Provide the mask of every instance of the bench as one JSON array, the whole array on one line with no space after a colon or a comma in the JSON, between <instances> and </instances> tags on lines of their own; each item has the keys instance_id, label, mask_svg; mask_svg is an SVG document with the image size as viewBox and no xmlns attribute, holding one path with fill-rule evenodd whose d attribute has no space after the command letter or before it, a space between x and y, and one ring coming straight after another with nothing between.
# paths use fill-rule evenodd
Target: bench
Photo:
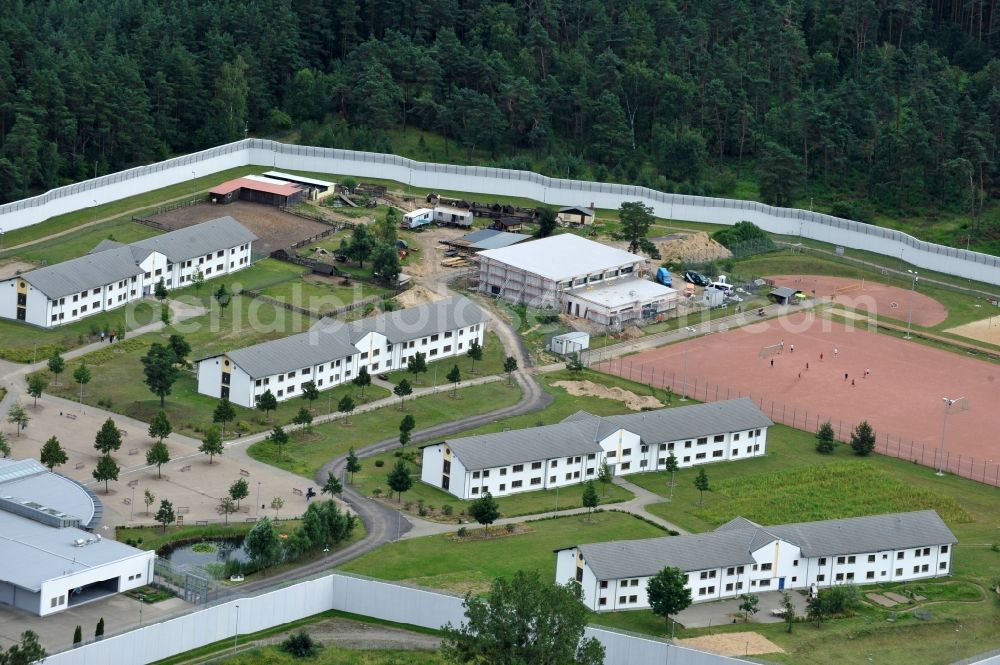
<instances>
[{"instance_id":1,"label":"bench","mask_svg":"<svg viewBox=\"0 0 1000 665\"><path fill-rule=\"evenodd\" d=\"M81 469L85 468L86 464L81 462L76 464L75 467L76 470L81 470Z\"/></svg>"},{"instance_id":2,"label":"bench","mask_svg":"<svg viewBox=\"0 0 1000 665\"><path fill-rule=\"evenodd\" d=\"M138 479L127 482L128 487L132 488L136 487L139 483Z\"/></svg>"},{"instance_id":3,"label":"bench","mask_svg":"<svg viewBox=\"0 0 1000 665\"><path fill-rule=\"evenodd\" d=\"M122 502L123 504L129 506L131 505L131 499L127 497L122 500Z\"/></svg>"},{"instance_id":4,"label":"bench","mask_svg":"<svg viewBox=\"0 0 1000 665\"><path fill-rule=\"evenodd\" d=\"M240 475L243 477L248 477L250 476L250 472L246 470L242 469L240 469Z\"/></svg>"},{"instance_id":5,"label":"bench","mask_svg":"<svg viewBox=\"0 0 1000 665\"><path fill-rule=\"evenodd\" d=\"M198 520L197 522L196 520L196 525L203 526L207 526L209 522L207 521L209 520Z\"/></svg>"},{"instance_id":6,"label":"bench","mask_svg":"<svg viewBox=\"0 0 1000 665\"><path fill-rule=\"evenodd\" d=\"M246 523L253 523L257 521L257 518L255 517L249 517L245 518L245 520Z\"/></svg>"},{"instance_id":7,"label":"bench","mask_svg":"<svg viewBox=\"0 0 1000 665\"><path fill-rule=\"evenodd\" d=\"M191 467L190 465L186 465L179 470L182 472L186 472L190 471Z\"/></svg>"},{"instance_id":8,"label":"bench","mask_svg":"<svg viewBox=\"0 0 1000 665\"><path fill-rule=\"evenodd\" d=\"M131 448L133 449L129 449L128 454L130 456L139 454L139 449L137 448Z\"/></svg>"},{"instance_id":9,"label":"bench","mask_svg":"<svg viewBox=\"0 0 1000 665\"><path fill-rule=\"evenodd\" d=\"M301 496L303 496L303 491L297 488L292 488L292 490L293 494Z\"/></svg>"},{"instance_id":10,"label":"bench","mask_svg":"<svg viewBox=\"0 0 1000 665\"><path fill-rule=\"evenodd\" d=\"M74 420L78 419L76 414L67 413L63 414L68 418Z\"/></svg>"}]
</instances>

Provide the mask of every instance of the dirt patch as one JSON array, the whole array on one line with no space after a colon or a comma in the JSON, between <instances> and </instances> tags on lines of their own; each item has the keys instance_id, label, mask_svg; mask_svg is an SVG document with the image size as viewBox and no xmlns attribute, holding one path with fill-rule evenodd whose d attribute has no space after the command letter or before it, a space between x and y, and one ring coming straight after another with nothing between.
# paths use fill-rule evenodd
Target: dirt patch
<instances>
[{"instance_id":1,"label":"dirt patch","mask_svg":"<svg viewBox=\"0 0 1000 665\"><path fill-rule=\"evenodd\" d=\"M959 326L947 329L946 332L962 336L974 340L996 345L1000 345L1000 315L994 315L987 318L975 321Z\"/></svg>"},{"instance_id":2,"label":"dirt patch","mask_svg":"<svg viewBox=\"0 0 1000 665\"><path fill-rule=\"evenodd\" d=\"M755 655L771 653L784 653L783 649L760 634L755 632L737 632L735 633L723 633L676 640L676 642L682 646L728 656L734 656Z\"/></svg>"},{"instance_id":3,"label":"dirt patch","mask_svg":"<svg viewBox=\"0 0 1000 665\"><path fill-rule=\"evenodd\" d=\"M417 285L407 290L395 297L396 301L405 308L411 307L436 301L442 299L442 296L422 286Z\"/></svg>"},{"instance_id":4,"label":"dirt patch","mask_svg":"<svg viewBox=\"0 0 1000 665\"><path fill-rule=\"evenodd\" d=\"M228 215L236 219L260 239L254 243L255 253L267 253L288 247L295 243L312 237L330 228L328 225L285 213L273 206L242 201L238 201L230 204L222 205L205 203L193 206L181 208L150 217L155 221L165 225L171 230L183 228Z\"/></svg>"},{"instance_id":5,"label":"dirt patch","mask_svg":"<svg viewBox=\"0 0 1000 665\"><path fill-rule=\"evenodd\" d=\"M596 397L623 402L627 408L633 411L639 411L645 408L659 408L663 406L662 402L651 396L640 396L630 391L617 387L609 387L586 380L582 381L559 381L554 383L555 386L564 388L570 395Z\"/></svg>"},{"instance_id":6,"label":"dirt patch","mask_svg":"<svg viewBox=\"0 0 1000 665\"><path fill-rule=\"evenodd\" d=\"M14 260L0 265L0 279L6 279L21 273L27 272L36 268L34 264L22 261Z\"/></svg>"},{"instance_id":7,"label":"dirt patch","mask_svg":"<svg viewBox=\"0 0 1000 665\"><path fill-rule=\"evenodd\" d=\"M778 286L784 286L800 290L809 295L824 298L831 298L838 304L876 316L906 322L912 305L912 323L921 326L934 326L945 320L948 313L946 308L936 300L921 293L919 281L916 291L911 292L909 280L902 286L894 286L878 281L814 275L778 275L768 277Z\"/></svg>"},{"instance_id":8,"label":"dirt patch","mask_svg":"<svg viewBox=\"0 0 1000 665\"><path fill-rule=\"evenodd\" d=\"M731 258L733 254L722 245L711 239L705 231L675 236L669 236L662 239L653 239L660 249L663 261L665 264L690 263L695 264Z\"/></svg>"},{"instance_id":9,"label":"dirt patch","mask_svg":"<svg viewBox=\"0 0 1000 665\"><path fill-rule=\"evenodd\" d=\"M353 649L372 650L437 650L440 646L441 638L391 627L337 618L329 618L303 628L315 640L323 644ZM283 633L278 639L284 639L289 633Z\"/></svg>"}]
</instances>

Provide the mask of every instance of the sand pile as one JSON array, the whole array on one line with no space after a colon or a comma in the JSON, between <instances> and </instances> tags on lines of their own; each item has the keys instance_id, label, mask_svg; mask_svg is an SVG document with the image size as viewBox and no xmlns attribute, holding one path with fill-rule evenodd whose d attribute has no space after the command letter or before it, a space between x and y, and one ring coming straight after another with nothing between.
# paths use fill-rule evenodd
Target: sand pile
<instances>
[{"instance_id":1,"label":"sand pile","mask_svg":"<svg viewBox=\"0 0 1000 665\"><path fill-rule=\"evenodd\" d=\"M411 307L436 301L442 299L442 296L422 286L414 286L395 297L396 302L405 308Z\"/></svg>"},{"instance_id":2,"label":"sand pile","mask_svg":"<svg viewBox=\"0 0 1000 665\"><path fill-rule=\"evenodd\" d=\"M695 264L728 258L732 256L731 252L723 246L710 238L706 232L697 232L668 239L658 243L664 264L684 263Z\"/></svg>"},{"instance_id":3,"label":"sand pile","mask_svg":"<svg viewBox=\"0 0 1000 665\"><path fill-rule=\"evenodd\" d=\"M608 387L585 380L583 381L557 381L553 385L564 388L571 395L596 397L623 402L627 408L633 411L639 411L645 408L659 408L663 406L662 402L651 396L640 396L630 391L617 387Z\"/></svg>"},{"instance_id":4,"label":"sand pile","mask_svg":"<svg viewBox=\"0 0 1000 665\"><path fill-rule=\"evenodd\" d=\"M755 632L738 632L707 635L685 639L677 639L676 642L682 646L728 656L737 656L773 653L784 653L783 649L760 634Z\"/></svg>"}]
</instances>

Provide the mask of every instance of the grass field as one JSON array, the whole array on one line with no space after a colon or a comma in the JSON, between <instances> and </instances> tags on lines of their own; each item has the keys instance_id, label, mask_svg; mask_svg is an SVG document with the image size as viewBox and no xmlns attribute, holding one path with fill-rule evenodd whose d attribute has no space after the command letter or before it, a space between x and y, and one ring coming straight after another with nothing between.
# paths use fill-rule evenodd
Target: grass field
<instances>
[{"instance_id":1,"label":"grass field","mask_svg":"<svg viewBox=\"0 0 1000 665\"><path fill-rule=\"evenodd\" d=\"M521 392L517 386L508 387L497 384L486 384L459 389L457 399L451 398L450 390L406 401L406 412L399 411L397 407L389 407L366 413L350 416L348 425L339 420L314 427L314 435L306 440L294 441L285 447L279 460L277 448L267 441L251 444L247 453L255 459L306 477L313 477L321 466L332 459L347 452L350 447L359 448L398 435L399 423L406 413L413 416L419 429L511 405L520 400ZM363 469L372 463L367 460L362 460Z\"/></svg>"},{"instance_id":2,"label":"grass field","mask_svg":"<svg viewBox=\"0 0 1000 665\"><path fill-rule=\"evenodd\" d=\"M462 381L470 379L499 374L503 374L503 365L506 355L503 346L495 332L487 332L483 344L483 359L474 363L476 371L472 372L473 362L465 353L454 357L447 357L427 362L427 372L416 376L403 369L388 373L388 380L394 384L405 378L415 388L424 388L434 386L451 386L446 377L453 366L458 365Z\"/></svg>"},{"instance_id":3,"label":"grass field","mask_svg":"<svg viewBox=\"0 0 1000 665\"><path fill-rule=\"evenodd\" d=\"M311 279L284 281L263 289L261 293L289 304L309 310L319 316L323 316L340 307L351 304L372 296L385 297L394 294L391 290L356 281L352 282L350 286L344 286L327 280Z\"/></svg>"},{"instance_id":4,"label":"grass field","mask_svg":"<svg viewBox=\"0 0 1000 665\"><path fill-rule=\"evenodd\" d=\"M442 664L446 662L438 652L376 649L353 649L331 646L326 646L313 658L297 658L283 652L277 647L271 646L251 650L236 656L212 661L229 665L283 665L287 664L314 665L428 665Z\"/></svg>"},{"instance_id":5,"label":"grass field","mask_svg":"<svg viewBox=\"0 0 1000 665\"><path fill-rule=\"evenodd\" d=\"M394 542L345 564L341 569L382 579L400 581L463 593L485 591L494 577L511 575L519 570L539 570L542 580L555 581L555 549L580 543L665 536L661 529L627 514L612 512L600 512L592 515L582 515L527 522L528 533L507 536L498 528L496 538L460 540L450 535L437 535Z\"/></svg>"},{"instance_id":6,"label":"grass field","mask_svg":"<svg viewBox=\"0 0 1000 665\"><path fill-rule=\"evenodd\" d=\"M124 243L131 243L163 233L151 227L134 223L127 219L120 219L114 221L84 228L69 234L33 245L17 251L18 258L41 265L43 261L49 265L88 254L102 240L109 239Z\"/></svg>"}]
</instances>

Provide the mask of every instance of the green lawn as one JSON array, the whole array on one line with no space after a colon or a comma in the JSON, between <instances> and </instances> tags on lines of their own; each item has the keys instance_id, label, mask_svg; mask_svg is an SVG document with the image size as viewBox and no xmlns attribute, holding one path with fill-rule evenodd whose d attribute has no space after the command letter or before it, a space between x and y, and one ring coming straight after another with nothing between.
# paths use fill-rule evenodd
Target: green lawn
<instances>
[{"instance_id":1,"label":"green lawn","mask_svg":"<svg viewBox=\"0 0 1000 665\"><path fill-rule=\"evenodd\" d=\"M462 500L432 485L419 481L421 472L420 453L411 449L409 453L416 459L406 462L415 480L412 490L403 493L401 502L396 501L395 494L384 501L395 508L418 516L419 501L423 500L425 509L429 512L424 517L438 521L455 522L460 518L468 523L471 519L464 514L472 502ZM510 517L542 513L558 509L582 508L583 484L554 490L542 490L520 493L496 499L503 517ZM364 459L363 469L354 476L353 485L366 496L373 496L377 488L383 496L389 493L387 474L397 461L397 450ZM631 500L634 495L627 490L614 485L605 486L598 484L598 491L602 505ZM454 513L450 516L443 514L441 508L446 505L451 506ZM383 467L374 466L379 460Z\"/></svg>"},{"instance_id":2,"label":"green lawn","mask_svg":"<svg viewBox=\"0 0 1000 665\"><path fill-rule=\"evenodd\" d=\"M285 653L275 646L270 646L250 650L236 656L212 661L229 665L345 665L431 665L443 664L446 662L437 651L418 651L375 649L352 649L335 646L326 646L313 658L298 658Z\"/></svg>"},{"instance_id":3,"label":"green lawn","mask_svg":"<svg viewBox=\"0 0 1000 665\"><path fill-rule=\"evenodd\" d=\"M373 296L387 297L393 294L391 290L352 280L350 286L341 285L341 280L330 280L326 278L305 278L300 280L290 280L265 288L262 294L308 310L319 316L325 315L340 307L351 304Z\"/></svg>"},{"instance_id":4,"label":"green lawn","mask_svg":"<svg viewBox=\"0 0 1000 665\"><path fill-rule=\"evenodd\" d=\"M418 430L434 425L516 404L522 395L517 385L511 387L494 383L459 389L457 399L451 397L450 390L406 401L405 414L395 406L349 417L349 425L342 420L316 426L311 437L293 442L285 447L279 460L277 448L268 441L251 444L247 453L255 459L306 477L313 477L321 466L332 459L347 452L349 448L360 449L367 445L398 435L399 422L407 414L414 416ZM362 460L363 467L367 467L371 462Z\"/></svg>"},{"instance_id":5,"label":"green lawn","mask_svg":"<svg viewBox=\"0 0 1000 665\"><path fill-rule=\"evenodd\" d=\"M163 233L151 227L135 223L126 218L84 228L64 236L41 242L16 252L18 259L32 262L41 265L43 261L50 265L88 254L102 240L109 239L124 243L131 243Z\"/></svg>"},{"instance_id":6,"label":"green lawn","mask_svg":"<svg viewBox=\"0 0 1000 665\"><path fill-rule=\"evenodd\" d=\"M135 547L142 550L157 550L168 544L206 539L235 538L244 536L255 526L253 523L239 522L234 518L228 526L223 524L200 525L168 526L165 530L158 526L128 527L120 526L116 528L115 539L120 542L133 541ZM297 520L286 520L278 523L278 532L290 532L301 523ZM157 508L158 503L154 503L150 508L154 513Z\"/></svg>"},{"instance_id":7,"label":"green lawn","mask_svg":"<svg viewBox=\"0 0 1000 665\"><path fill-rule=\"evenodd\" d=\"M395 384L404 378L415 388L451 385L447 378L447 374L456 364L459 368L462 381L466 380L503 373L503 364L506 357L503 345L495 333L488 331L484 339L482 360L474 363L474 373L472 370L473 362L465 353L455 357L446 357L439 360L428 359L426 372L417 377L405 370L398 370L388 374L388 380Z\"/></svg>"},{"instance_id":8,"label":"green lawn","mask_svg":"<svg viewBox=\"0 0 1000 665\"><path fill-rule=\"evenodd\" d=\"M347 563L341 569L382 579L405 582L464 593L485 591L496 576L510 576L519 570L539 570L542 580L555 581L555 549L583 543L665 536L661 529L628 514L613 512L599 512L594 514L554 518L524 523L529 532L506 536L503 529L497 528L495 538L462 540L450 534L423 537L394 542Z\"/></svg>"}]
</instances>

